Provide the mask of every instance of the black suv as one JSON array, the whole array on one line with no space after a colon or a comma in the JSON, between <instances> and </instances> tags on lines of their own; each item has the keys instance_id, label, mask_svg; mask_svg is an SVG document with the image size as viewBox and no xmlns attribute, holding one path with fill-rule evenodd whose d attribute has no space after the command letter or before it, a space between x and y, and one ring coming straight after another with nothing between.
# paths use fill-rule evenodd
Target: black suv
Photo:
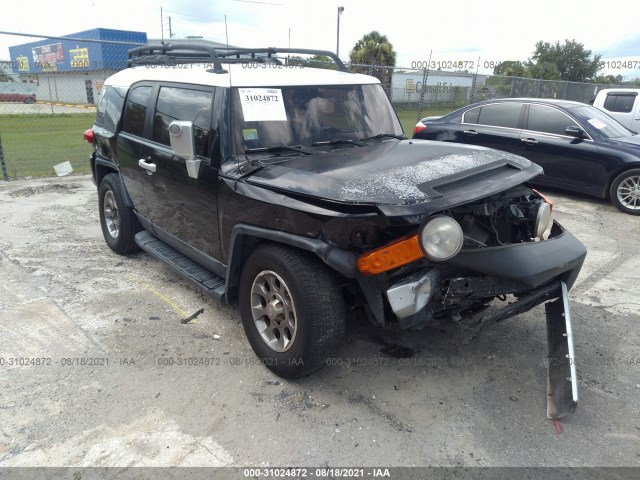
<instances>
[{"instance_id":1,"label":"black suv","mask_svg":"<svg viewBox=\"0 0 640 480\"><path fill-rule=\"evenodd\" d=\"M586 252L584 246L556 222L551 222L552 203L525 183L540 173L542 168L519 156L478 147L407 139L378 79L353 73L331 52L294 49L254 49L220 50L176 44L137 47L129 52L129 68L110 77L103 86L94 126L84 136L93 146L90 162L98 190L101 226L109 248L123 255L141 247L223 302L238 302L246 334L256 354L278 375L291 378L317 371L340 348L349 311L362 311L374 325L419 329L434 322L453 321L472 328L511 317L546 302L551 357L561 361L549 362L549 416L561 416L576 408L577 392L567 291L578 277ZM300 55L319 55L334 59L335 70L306 68Z\"/></svg>"}]
</instances>

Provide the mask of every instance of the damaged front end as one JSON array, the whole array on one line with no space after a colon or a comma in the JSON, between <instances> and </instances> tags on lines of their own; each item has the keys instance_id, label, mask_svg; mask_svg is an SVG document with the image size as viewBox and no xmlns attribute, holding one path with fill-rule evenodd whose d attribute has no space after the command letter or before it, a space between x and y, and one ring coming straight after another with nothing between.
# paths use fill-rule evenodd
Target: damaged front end
<instances>
[{"instance_id":1,"label":"damaged front end","mask_svg":"<svg viewBox=\"0 0 640 480\"><path fill-rule=\"evenodd\" d=\"M544 196L524 184L477 201L438 212L425 220L416 232L362 254L358 261L359 276L358 281L367 301L367 311L371 320L381 326L393 322L404 328L418 328L445 321L453 321L475 332L485 325L505 320L546 302L547 324L549 344L549 395L548 416L558 418L572 412L577 402L577 390L567 293L575 281L586 255L586 248L558 223L551 220L552 204Z\"/></svg>"}]
</instances>

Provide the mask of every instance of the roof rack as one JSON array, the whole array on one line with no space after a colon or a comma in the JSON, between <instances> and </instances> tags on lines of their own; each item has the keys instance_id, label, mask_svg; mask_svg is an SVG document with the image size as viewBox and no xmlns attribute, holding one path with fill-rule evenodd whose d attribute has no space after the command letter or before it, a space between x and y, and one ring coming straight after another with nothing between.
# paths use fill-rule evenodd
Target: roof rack
<instances>
[{"instance_id":1,"label":"roof rack","mask_svg":"<svg viewBox=\"0 0 640 480\"><path fill-rule=\"evenodd\" d=\"M321 50L281 48L270 47L253 49L249 48L218 48L202 45L196 45L185 43L170 43L166 44L149 44L128 50L128 66L141 65L175 65L187 63L212 63L214 68L206 70L212 73L228 73L222 66L222 63L273 63L281 65L281 60L273 55L282 54L303 54L327 56L335 62L337 71L349 72L346 66L334 52Z\"/></svg>"}]
</instances>

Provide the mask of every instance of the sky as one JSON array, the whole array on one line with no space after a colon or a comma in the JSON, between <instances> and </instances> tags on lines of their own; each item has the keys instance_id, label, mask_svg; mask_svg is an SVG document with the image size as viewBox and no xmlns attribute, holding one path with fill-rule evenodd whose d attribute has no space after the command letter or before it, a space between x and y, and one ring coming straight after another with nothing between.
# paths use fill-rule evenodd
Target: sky
<instances>
[{"instance_id":1,"label":"sky","mask_svg":"<svg viewBox=\"0 0 640 480\"><path fill-rule=\"evenodd\" d=\"M531 55L537 41L554 42L574 39L609 62L610 68L603 70L603 74L622 75L626 79L640 77L640 31L638 27L637 0L616 1L614 12L604 16L605 3L595 8L586 3L564 2L557 0L538 0L517 5L489 0L483 2L462 0L446 2L396 0L387 3L361 0L316 1L294 0L120 0L67 0L58 3L41 0L30 0L26 16L24 9L4 8L0 17L0 31L42 35L61 36L99 27L147 32L148 38L169 38L169 16L172 32L176 37L195 36L226 43L242 47L277 47L308 48L336 51L338 6L344 7L340 20L340 58L348 60L350 50L361 37L374 29L387 37L397 53L396 66L410 68L430 60L442 65L460 61L482 73L489 73L496 62L511 60L526 61ZM38 39L0 34L0 60L9 60L8 46ZM636 69L621 68L619 60L635 61Z\"/></svg>"}]
</instances>

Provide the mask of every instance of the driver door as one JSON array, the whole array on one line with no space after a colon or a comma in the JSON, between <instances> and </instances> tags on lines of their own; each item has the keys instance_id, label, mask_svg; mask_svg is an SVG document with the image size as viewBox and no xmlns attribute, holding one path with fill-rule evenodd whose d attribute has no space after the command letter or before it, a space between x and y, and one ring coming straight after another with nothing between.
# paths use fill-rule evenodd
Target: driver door
<instances>
[{"instance_id":1,"label":"driver door","mask_svg":"<svg viewBox=\"0 0 640 480\"><path fill-rule=\"evenodd\" d=\"M216 260L221 259L218 225L217 192L218 171L212 160L212 153L217 133L211 126L214 92L213 88L207 87L177 86L173 84L159 84L151 124L150 140L142 149L140 158L145 164L146 174L142 176L142 184L149 215L155 232L158 237L184 254L193 258L203 254ZM201 159L200 175L196 180L188 175L185 159L176 155L170 147L168 126L174 120L192 121L194 125L197 157Z\"/></svg>"}]
</instances>

